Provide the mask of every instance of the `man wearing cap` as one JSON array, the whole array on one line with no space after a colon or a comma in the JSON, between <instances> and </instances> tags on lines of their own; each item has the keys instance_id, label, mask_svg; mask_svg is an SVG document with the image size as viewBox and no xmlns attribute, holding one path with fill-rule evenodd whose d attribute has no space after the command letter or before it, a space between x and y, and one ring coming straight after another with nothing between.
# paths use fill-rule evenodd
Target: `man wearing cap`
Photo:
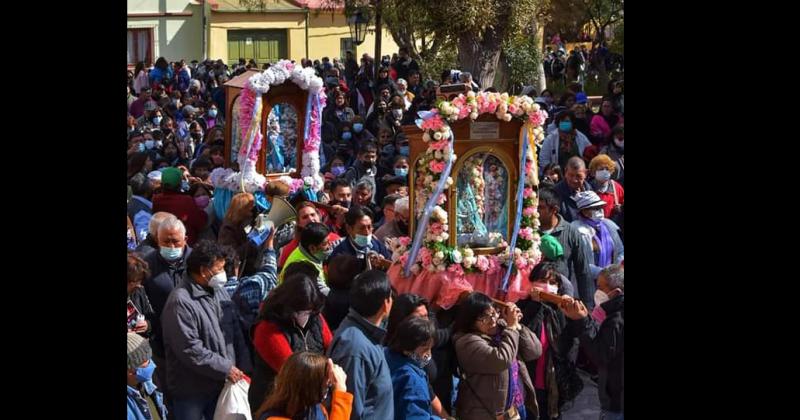
<instances>
[{"instance_id":1,"label":"man wearing cap","mask_svg":"<svg viewBox=\"0 0 800 420\"><path fill-rule=\"evenodd\" d=\"M134 420L167 419L167 411L164 405L162 393L157 388L152 380L155 364L152 360L152 351L147 340L135 333L127 333L127 420Z\"/></svg>"},{"instance_id":2,"label":"man wearing cap","mask_svg":"<svg viewBox=\"0 0 800 420\"><path fill-rule=\"evenodd\" d=\"M546 258L556 262L559 273L567 277L574 287L574 296L592 305L591 300L595 290L595 286L591 275L590 264L593 258L591 247L583 239L577 229L568 222L564 218L559 212L561 201L558 195L553 188L540 188L538 210L540 217L540 234L542 238L542 251ZM550 251L553 246L550 240L545 238L549 236L555 238L561 246L561 252L557 248Z\"/></svg>"},{"instance_id":3,"label":"man wearing cap","mask_svg":"<svg viewBox=\"0 0 800 420\"><path fill-rule=\"evenodd\" d=\"M607 203L601 199L593 190L578 193L576 197L579 214L576 220L571 223L581 235L583 239L593 251L593 259L590 266L594 279L603 268L619 262L624 258L624 246L619 235L619 228L612 220L604 218L603 210Z\"/></svg>"},{"instance_id":4,"label":"man wearing cap","mask_svg":"<svg viewBox=\"0 0 800 420\"><path fill-rule=\"evenodd\" d=\"M166 169L162 172L161 179L161 184L162 192L153 196L153 212L162 211L171 213L185 224L187 235L187 241L190 246L194 244L197 238L198 233L205 228L208 216L204 210L198 207L193 198L182 191L182 183L184 176L180 169L171 167Z\"/></svg>"},{"instance_id":5,"label":"man wearing cap","mask_svg":"<svg viewBox=\"0 0 800 420\"><path fill-rule=\"evenodd\" d=\"M138 120L144 114L145 108L146 103L151 100L151 91L149 87L144 87L142 91L138 98L132 102L129 108L129 112L132 116Z\"/></svg>"}]
</instances>

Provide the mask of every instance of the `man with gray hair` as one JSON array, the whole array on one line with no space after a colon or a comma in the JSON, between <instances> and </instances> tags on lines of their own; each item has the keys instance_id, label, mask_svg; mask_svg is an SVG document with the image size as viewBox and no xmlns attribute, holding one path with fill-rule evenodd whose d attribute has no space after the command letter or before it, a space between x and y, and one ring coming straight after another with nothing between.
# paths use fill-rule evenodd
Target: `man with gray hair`
<instances>
[{"instance_id":1,"label":"man with gray hair","mask_svg":"<svg viewBox=\"0 0 800 420\"><path fill-rule=\"evenodd\" d=\"M385 244L385 239L392 238L396 238L402 236L408 236L409 198L398 195L389 195L385 197L383 202L384 206L383 211L385 220L382 226L375 231L375 236L380 242Z\"/></svg>"},{"instance_id":2,"label":"man with gray hair","mask_svg":"<svg viewBox=\"0 0 800 420\"><path fill-rule=\"evenodd\" d=\"M167 212L155 212L150 218L148 224L147 232L144 238L140 243L136 250L138 252L143 256L158 250L158 228L163 221L170 216L175 217Z\"/></svg>"},{"instance_id":3,"label":"man with gray hair","mask_svg":"<svg viewBox=\"0 0 800 420\"><path fill-rule=\"evenodd\" d=\"M584 191L592 191L591 185L586 181L587 169L585 163L582 158L576 156L569 159L566 164L564 179L555 185L554 189L561 201L559 212L567 222L572 222L577 219L578 211L576 198L576 193Z\"/></svg>"},{"instance_id":4,"label":"man with gray hair","mask_svg":"<svg viewBox=\"0 0 800 420\"><path fill-rule=\"evenodd\" d=\"M183 223L171 213L158 224L157 237L158 249L144 256L152 275L143 281L144 288L153 308L155 320L159 320L169 295L183 278L186 272L186 257L191 254L191 249L186 242L186 229ZM162 379L158 373L163 372L161 366L166 367L164 360L165 355L161 324L157 321L153 323L153 334L151 340L153 356L157 366L156 379Z\"/></svg>"},{"instance_id":5,"label":"man with gray hair","mask_svg":"<svg viewBox=\"0 0 800 420\"><path fill-rule=\"evenodd\" d=\"M597 290L594 295L595 307L590 316L587 307L580 301L565 296L566 301L560 308L569 319L568 326L579 339L589 358L598 368L598 391L603 419L624 419L624 267L615 263L603 269L598 276Z\"/></svg>"}]
</instances>

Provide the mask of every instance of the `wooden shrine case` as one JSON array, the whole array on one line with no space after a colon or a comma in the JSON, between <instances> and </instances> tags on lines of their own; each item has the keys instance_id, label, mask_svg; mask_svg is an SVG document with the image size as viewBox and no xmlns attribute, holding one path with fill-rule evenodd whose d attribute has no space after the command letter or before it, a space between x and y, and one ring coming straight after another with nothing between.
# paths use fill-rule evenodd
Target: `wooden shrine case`
<instances>
[{"instance_id":1,"label":"wooden shrine case","mask_svg":"<svg viewBox=\"0 0 800 420\"><path fill-rule=\"evenodd\" d=\"M288 174L287 168L297 168L291 176L300 177L303 149L305 116L308 93L288 79L283 84L271 87L267 93L262 96L262 108L261 123L262 145L256 166L257 172L270 178ZM225 166L229 167L236 164L237 156L242 141L239 126L239 102L241 93L248 79L260 71L250 70L224 83L226 97L225 149ZM281 150L285 161L283 167L272 166L268 159L272 151L270 137L280 135L284 146Z\"/></svg>"},{"instance_id":2,"label":"wooden shrine case","mask_svg":"<svg viewBox=\"0 0 800 420\"><path fill-rule=\"evenodd\" d=\"M463 119L450 125L454 138L454 151L457 157L450 175L455 182L448 190L447 208L449 221L450 246L469 246L479 254L497 253L503 249L498 246L501 238L509 242L516 208L515 191L520 174L519 159L519 135L523 122L514 120L507 122L499 120L492 114L479 116L477 120ZM422 139L423 131L414 125L401 127L409 140L410 150L409 192L411 216L411 233L416 231L415 192L418 182L422 181L416 172L416 161L427 151L427 145Z\"/></svg>"}]
</instances>

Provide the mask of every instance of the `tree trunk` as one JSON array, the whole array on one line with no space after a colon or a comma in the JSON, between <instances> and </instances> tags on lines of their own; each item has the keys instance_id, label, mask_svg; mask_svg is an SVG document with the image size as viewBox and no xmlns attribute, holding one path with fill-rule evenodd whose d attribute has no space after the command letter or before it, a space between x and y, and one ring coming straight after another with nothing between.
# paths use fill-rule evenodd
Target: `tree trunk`
<instances>
[{"instance_id":1,"label":"tree trunk","mask_svg":"<svg viewBox=\"0 0 800 420\"><path fill-rule=\"evenodd\" d=\"M458 43L458 60L462 71L470 72L474 81L478 83L482 90L493 85L496 71L498 65L501 52L502 40L504 34L504 30L500 30L496 27L485 30L483 38L474 33L464 33L460 35Z\"/></svg>"},{"instance_id":2,"label":"tree trunk","mask_svg":"<svg viewBox=\"0 0 800 420\"><path fill-rule=\"evenodd\" d=\"M496 73L494 83L489 86L494 86L498 92L506 92L509 90L510 70L505 53L501 52L499 59ZM483 88L489 87L488 85Z\"/></svg>"},{"instance_id":3,"label":"tree trunk","mask_svg":"<svg viewBox=\"0 0 800 420\"><path fill-rule=\"evenodd\" d=\"M537 95L547 88L544 66L544 53L545 49L544 38L544 25L539 25L536 21L534 25L536 29L535 32L535 43L540 52L540 59L538 65L538 78L534 82L534 87L537 93Z\"/></svg>"}]
</instances>

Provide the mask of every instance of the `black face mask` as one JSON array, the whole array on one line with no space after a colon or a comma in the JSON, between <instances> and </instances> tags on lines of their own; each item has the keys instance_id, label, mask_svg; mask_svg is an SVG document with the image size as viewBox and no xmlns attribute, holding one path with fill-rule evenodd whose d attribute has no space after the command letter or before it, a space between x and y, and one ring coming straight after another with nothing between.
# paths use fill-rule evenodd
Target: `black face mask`
<instances>
[{"instance_id":1,"label":"black face mask","mask_svg":"<svg viewBox=\"0 0 800 420\"><path fill-rule=\"evenodd\" d=\"M196 140L199 140L201 138L201 134L200 133L192 132L191 135L192 138Z\"/></svg>"}]
</instances>

